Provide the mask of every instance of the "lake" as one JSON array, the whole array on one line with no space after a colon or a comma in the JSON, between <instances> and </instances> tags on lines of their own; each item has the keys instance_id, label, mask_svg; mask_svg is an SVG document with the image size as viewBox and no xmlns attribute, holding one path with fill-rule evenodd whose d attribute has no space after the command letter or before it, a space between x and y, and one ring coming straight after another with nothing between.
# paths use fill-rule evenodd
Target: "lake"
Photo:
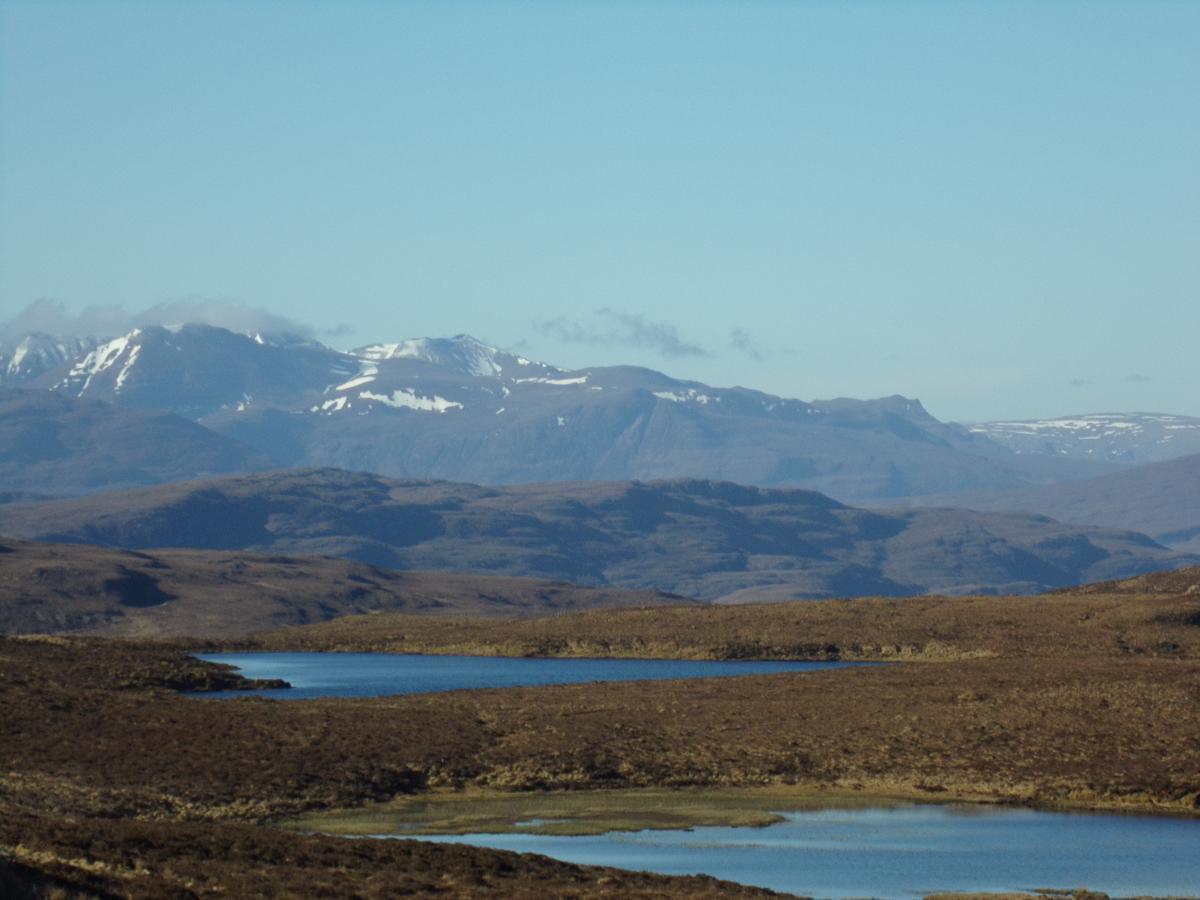
<instances>
[{"instance_id":1,"label":"lake","mask_svg":"<svg viewBox=\"0 0 1200 900\"><path fill-rule=\"evenodd\" d=\"M698 678L809 671L847 667L864 664L836 662L522 658L366 653L246 653L199 654L201 659L233 665L249 679L279 678L290 682L292 689L254 691L252 695L285 699L309 699L319 697L362 697L472 689L620 681ZM244 690L205 693L208 698L247 696Z\"/></svg>"},{"instance_id":2,"label":"lake","mask_svg":"<svg viewBox=\"0 0 1200 900\"><path fill-rule=\"evenodd\" d=\"M421 837L551 856L565 861L675 874L705 873L723 879L817 897L862 897L915 898L943 890L992 892L1081 887L1117 895L1200 895L1200 821L1131 815L1054 813L1024 809L950 805L901 804L874 808L826 809L782 813L787 820L762 828L702 827L687 831L644 831L573 837L526 834L485 834Z\"/></svg>"}]
</instances>

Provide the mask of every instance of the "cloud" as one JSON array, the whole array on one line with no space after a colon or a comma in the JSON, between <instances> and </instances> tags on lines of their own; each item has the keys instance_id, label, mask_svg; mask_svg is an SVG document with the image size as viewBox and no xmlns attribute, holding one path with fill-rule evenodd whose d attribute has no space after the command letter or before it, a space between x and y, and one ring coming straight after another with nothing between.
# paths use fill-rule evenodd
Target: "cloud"
<instances>
[{"instance_id":1,"label":"cloud","mask_svg":"<svg viewBox=\"0 0 1200 900\"><path fill-rule=\"evenodd\" d=\"M1138 373L1130 373L1124 378L1125 382L1142 384L1151 382L1153 379L1149 376Z\"/></svg>"},{"instance_id":2,"label":"cloud","mask_svg":"<svg viewBox=\"0 0 1200 900\"><path fill-rule=\"evenodd\" d=\"M743 328L733 328L730 333L729 347L751 359L758 361L764 360L766 354L758 343Z\"/></svg>"},{"instance_id":3,"label":"cloud","mask_svg":"<svg viewBox=\"0 0 1200 900\"><path fill-rule=\"evenodd\" d=\"M675 326L668 323L647 321L643 315L605 308L594 310L595 322L585 323L561 317L538 322L533 325L540 333L567 343L621 346L649 349L668 357L709 357L713 354L700 344L683 339Z\"/></svg>"},{"instance_id":4,"label":"cloud","mask_svg":"<svg viewBox=\"0 0 1200 900\"><path fill-rule=\"evenodd\" d=\"M315 337L314 329L295 320L237 302L197 297L189 297L160 303L139 312L132 313L120 306L90 306L76 313L69 311L62 301L43 299L34 302L8 321L0 322L0 338L13 338L32 332L42 332L61 337L88 336L102 338L124 334L136 327L157 325L172 326L188 323L208 324L239 332L285 333L307 338Z\"/></svg>"},{"instance_id":5,"label":"cloud","mask_svg":"<svg viewBox=\"0 0 1200 900\"><path fill-rule=\"evenodd\" d=\"M1073 379L1069 382L1072 387L1081 388L1093 384L1093 379L1086 377L1078 377Z\"/></svg>"},{"instance_id":6,"label":"cloud","mask_svg":"<svg viewBox=\"0 0 1200 900\"><path fill-rule=\"evenodd\" d=\"M356 330L354 326L346 322L340 322L332 327L320 329L318 333L322 338L335 339L347 337L355 333Z\"/></svg>"}]
</instances>

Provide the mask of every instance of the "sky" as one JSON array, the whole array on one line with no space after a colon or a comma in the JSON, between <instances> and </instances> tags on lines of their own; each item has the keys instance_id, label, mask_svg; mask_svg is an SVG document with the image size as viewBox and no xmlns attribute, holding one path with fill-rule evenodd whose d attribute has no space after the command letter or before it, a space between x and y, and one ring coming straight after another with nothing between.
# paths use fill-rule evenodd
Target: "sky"
<instances>
[{"instance_id":1,"label":"sky","mask_svg":"<svg viewBox=\"0 0 1200 900\"><path fill-rule=\"evenodd\" d=\"M95 325L191 311L210 319L292 321L333 346L462 333L565 367L635 363L719 386L742 385L800 399L908 395L945 420L976 421L1102 411L1200 412L1200 2L592 2L76 2L8 0L0 5L0 320Z\"/></svg>"}]
</instances>

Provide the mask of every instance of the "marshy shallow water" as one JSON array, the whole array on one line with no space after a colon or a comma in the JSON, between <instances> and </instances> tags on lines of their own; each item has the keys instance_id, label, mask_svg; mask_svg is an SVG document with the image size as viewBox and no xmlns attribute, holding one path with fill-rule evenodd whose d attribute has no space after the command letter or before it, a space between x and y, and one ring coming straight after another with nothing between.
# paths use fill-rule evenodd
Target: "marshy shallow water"
<instances>
[{"instance_id":1,"label":"marshy shallow water","mask_svg":"<svg viewBox=\"0 0 1200 900\"><path fill-rule=\"evenodd\" d=\"M575 863L604 865L669 874L707 874L724 879L817 897L920 897L939 891L1003 892L1044 888L1073 889L1083 887L1115 895L1195 896L1200 894L1200 820L1112 814L1046 812L1023 809L952 805L901 804L867 808L830 808L781 813L785 820L762 828L702 827L689 830L653 830L567 837L536 834L473 834L458 836L405 836L542 854Z\"/></svg>"},{"instance_id":2,"label":"marshy shallow water","mask_svg":"<svg viewBox=\"0 0 1200 900\"><path fill-rule=\"evenodd\" d=\"M371 653L247 653L200 654L204 660L233 665L246 677L256 679L284 679L292 685L290 689L255 691L253 695L285 699L309 699L319 697L362 697L472 689L620 681L698 678L808 671L863 665L858 663L779 661L739 661L545 658L523 658ZM247 695L244 691L213 692L203 696L219 698Z\"/></svg>"}]
</instances>

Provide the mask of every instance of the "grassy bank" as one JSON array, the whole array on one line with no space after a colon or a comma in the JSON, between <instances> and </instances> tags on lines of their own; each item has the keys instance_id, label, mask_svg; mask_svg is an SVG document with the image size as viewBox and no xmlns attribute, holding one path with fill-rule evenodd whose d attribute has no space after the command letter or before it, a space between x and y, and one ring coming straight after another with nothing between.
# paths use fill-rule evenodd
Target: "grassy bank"
<instances>
[{"instance_id":1,"label":"grassy bank","mask_svg":"<svg viewBox=\"0 0 1200 900\"><path fill-rule=\"evenodd\" d=\"M1142 657L1200 660L1200 594L1183 592L1101 593L1089 591L1032 597L931 597L892 599L875 598L746 606L667 607L603 610L522 620L491 620L382 613L341 619L258 635L239 644L247 649L471 654L475 655L727 659L749 658L887 660L947 662L987 658L1093 659Z\"/></svg>"},{"instance_id":2,"label":"grassy bank","mask_svg":"<svg viewBox=\"0 0 1200 900\"><path fill-rule=\"evenodd\" d=\"M873 795L844 788L778 785L756 788L696 788L504 793L474 790L429 793L351 809L317 812L278 823L288 829L341 835L511 833L555 835L592 835L615 831L636 831L650 829L684 829L707 826L763 827L783 820L779 812L888 806L919 800L928 801L928 794L914 792Z\"/></svg>"}]
</instances>

